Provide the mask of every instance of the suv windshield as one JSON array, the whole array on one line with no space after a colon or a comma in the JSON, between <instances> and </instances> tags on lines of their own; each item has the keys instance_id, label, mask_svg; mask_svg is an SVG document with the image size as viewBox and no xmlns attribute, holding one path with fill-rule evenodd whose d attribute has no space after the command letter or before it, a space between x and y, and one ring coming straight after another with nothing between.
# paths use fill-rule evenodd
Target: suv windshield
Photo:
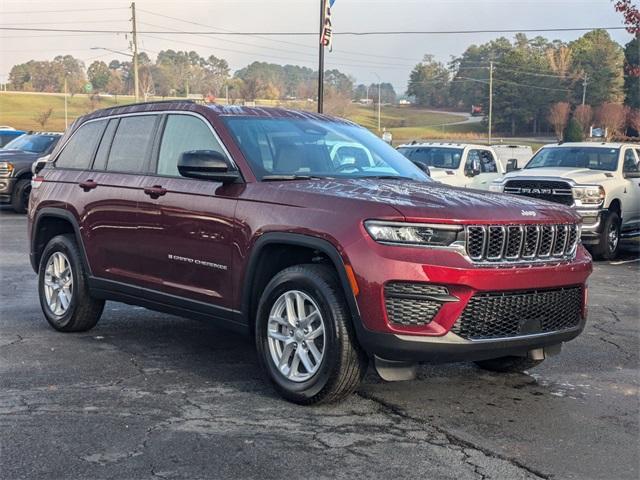
<instances>
[{"instance_id":1,"label":"suv windshield","mask_svg":"<svg viewBox=\"0 0 640 480\"><path fill-rule=\"evenodd\" d=\"M58 140L59 135L48 135L26 134L17 138L6 144L3 148L6 150L19 150L32 153L44 153L52 144Z\"/></svg>"},{"instance_id":2,"label":"suv windshield","mask_svg":"<svg viewBox=\"0 0 640 480\"><path fill-rule=\"evenodd\" d=\"M363 128L346 123L300 118L263 118L231 116L222 118L251 166L254 173L259 180L267 180L288 175L293 178L314 177L349 178L370 178L379 177L430 181L429 177L404 157L387 144Z\"/></svg>"},{"instance_id":3,"label":"suv windshield","mask_svg":"<svg viewBox=\"0 0 640 480\"><path fill-rule=\"evenodd\" d=\"M427 165L433 168L457 169L460 165L463 149L438 147L399 147L398 151L406 157L413 161L417 161Z\"/></svg>"},{"instance_id":4,"label":"suv windshield","mask_svg":"<svg viewBox=\"0 0 640 480\"><path fill-rule=\"evenodd\" d=\"M552 167L581 168L608 171L615 171L617 168L619 153L619 148L593 147L547 147L539 150L525 167L526 169Z\"/></svg>"}]
</instances>

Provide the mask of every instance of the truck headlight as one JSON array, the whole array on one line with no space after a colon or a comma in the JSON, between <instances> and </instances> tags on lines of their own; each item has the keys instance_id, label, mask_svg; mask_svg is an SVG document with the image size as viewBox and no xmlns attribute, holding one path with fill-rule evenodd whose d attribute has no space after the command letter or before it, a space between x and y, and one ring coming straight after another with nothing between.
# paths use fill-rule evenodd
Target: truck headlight
<instances>
[{"instance_id":1,"label":"truck headlight","mask_svg":"<svg viewBox=\"0 0 640 480\"><path fill-rule=\"evenodd\" d=\"M14 165L10 162L0 162L0 176L10 176L14 170Z\"/></svg>"},{"instance_id":2,"label":"truck headlight","mask_svg":"<svg viewBox=\"0 0 640 480\"><path fill-rule=\"evenodd\" d=\"M504 191L504 185L499 183L495 183L497 184L490 184L489 186L489 190L490 192L501 193Z\"/></svg>"},{"instance_id":3,"label":"truck headlight","mask_svg":"<svg viewBox=\"0 0 640 480\"><path fill-rule=\"evenodd\" d=\"M379 243L410 246L424 246L443 247L450 246L458 241L464 241L464 232L462 226L433 224L420 224L397 222L388 222L382 221L370 220L365 222L365 227L370 236Z\"/></svg>"},{"instance_id":4,"label":"truck headlight","mask_svg":"<svg viewBox=\"0 0 640 480\"><path fill-rule=\"evenodd\" d=\"M572 188L573 197L576 202L576 205L581 206L598 206L603 203L605 196L605 189L601 186L577 186Z\"/></svg>"}]
</instances>

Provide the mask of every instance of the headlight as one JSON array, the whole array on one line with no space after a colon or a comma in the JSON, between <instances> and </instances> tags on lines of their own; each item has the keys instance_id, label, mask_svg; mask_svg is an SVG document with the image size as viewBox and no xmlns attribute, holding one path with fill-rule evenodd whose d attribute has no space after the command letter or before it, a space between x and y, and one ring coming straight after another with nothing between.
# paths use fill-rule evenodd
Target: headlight
<instances>
[{"instance_id":1,"label":"headlight","mask_svg":"<svg viewBox=\"0 0 640 480\"><path fill-rule=\"evenodd\" d=\"M397 222L387 222L370 220L365 222L365 227L370 236L375 240L381 243L412 246L410 245L442 247L450 246L459 240L464 241L463 227L459 226L449 225L417 224Z\"/></svg>"},{"instance_id":2,"label":"headlight","mask_svg":"<svg viewBox=\"0 0 640 480\"><path fill-rule=\"evenodd\" d=\"M14 165L10 162L0 162L0 175L5 176L10 176L14 169Z\"/></svg>"},{"instance_id":3,"label":"headlight","mask_svg":"<svg viewBox=\"0 0 640 480\"><path fill-rule=\"evenodd\" d=\"M604 201L605 195L605 189L601 186L578 186L572 188L572 193L577 206L587 206L600 205Z\"/></svg>"},{"instance_id":4,"label":"headlight","mask_svg":"<svg viewBox=\"0 0 640 480\"><path fill-rule=\"evenodd\" d=\"M498 193L502 193L504 189L504 186L501 184L490 184L489 187L489 191L492 192Z\"/></svg>"}]
</instances>

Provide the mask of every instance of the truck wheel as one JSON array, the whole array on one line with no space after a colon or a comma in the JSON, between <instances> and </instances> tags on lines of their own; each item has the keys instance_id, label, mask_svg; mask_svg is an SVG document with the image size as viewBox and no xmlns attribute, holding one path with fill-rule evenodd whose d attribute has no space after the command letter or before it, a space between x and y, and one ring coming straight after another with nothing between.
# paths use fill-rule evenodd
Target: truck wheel
<instances>
[{"instance_id":1,"label":"truck wheel","mask_svg":"<svg viewBox=\"0 0 640 480\"><path fill-rule=\"evenodd\" d=\"M38 289L41 307L47 320L54 329L63 332L80 332L89 330L96 325L102 313L104 306L104 300L93 299L88 292L86 273L84 270L79 249L72 235L59 235L50 240L44 250L39 267Z\"/></svg>"},{"instance_id":2,"label":"truck wheel","mask_svg":"<svg viewBox=\"0 0 640 480\"><path fill-rule=\"evenodd\" d=\"M11 201L13 210L17 213L26 213L28 206L29 197L31 190L31 179L20 179L15 183Z\"/></svg>"},{"instance_id":3,"label":"truck wheel","mask_svg":"<svg viewBox=\"0 0 640 480\"><path fill-rule=\"evenodd\" d=\"M521 373L535 367L540 364L544 360L534 360L527 357L511 356L507 356L494 359L475 361L476 365L482 369L494 372L505 373Z\"/></svg>"},{"instance_id":4,"label":"truck wheel","mask_svg":"<svg viewBox=\"0 0 640 480\"><path fill-rule=\"evenodd\" d=\"M368 358L357 343L349 311L334 271L326 266L310 264L288 267L276 275L265 288L259 303L255 335L259 361L278 393L287 400L304 405L335 402L351 394L359 385L367 370Z\"/></svg>"},{"instance_id":5,"label":"truck wheel","mask_svg":"<svg viewBox=\"0 0 640 480\"><path fill-rule=\"evenodd\" d=\"M617 212L613 211L608 216L605 222L604 227L599 239L599 243L592 248L592 253L595 259L602 260L612 260L616 258L619 250L620 238L620 229L621 223L620 218Z\"/></svg>"}]
</instances>

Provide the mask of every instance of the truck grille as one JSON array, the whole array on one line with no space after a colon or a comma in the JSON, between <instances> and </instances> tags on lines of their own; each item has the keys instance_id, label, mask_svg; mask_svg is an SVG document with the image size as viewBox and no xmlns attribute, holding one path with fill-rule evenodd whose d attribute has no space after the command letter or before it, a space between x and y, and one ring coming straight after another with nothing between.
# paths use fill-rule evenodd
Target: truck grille
<instances>
[{"instance_id":1,"label":"truck grille","mask_svg":"<svg viewBox=\"0 0 640 480\"><path fill-rule=\"evenodd\" d=\"M466 253L473 262L488 264L517 262L521 263L534 262L546 262L566 260L573 257L579 238L579 225L555 224L538 224L536 225L506 225L466 226Z\"/></svg>"},{"instance_id":2,"label":"truck grille","mask_svg":"<svg viewBox=\"0 0 640 480\"><path fill-rule=\"evenodd\" d=\"M533 198L545 200L570 206L574 203L571 187L568 183L560 181L545 181L523 180L510 180L505 183L504 193L508 193L527 196Z\"/></svg>"},{"instance_id":3,"label":"truck grille","mask_svg":"<svg viewBox=\"0 0 640 480\"><path fill-rule=\"evenodd\" d=\"M439 311L443 302L437 299L448 296L448 290L441 286L417 283L395 282L390 282L385 287L385 302L388 318L391 323L406 326L422 326L427 324L432 321Z\"/></svg>"},{"instance_id":4,"label":"truck grille","mask_svg":"<svg viewBox=\"0 0 640 480\"><path fill-rule=\"evenodd\" d=\"M13 171L6 167L0 166L0 177L9 177L11 173Z\"/></svg>"},{"instance_id":5,"label":"truck grille","mask_svg":"<svg viewBox=\"0 0 640 480\"><path fill-rule=\"evenodd\" d=\"M582 287L570 287L550 290L538 290L515 292L492 292L476 294L471 298L463 312L452 328L452 332L466 339L472 340L501 338L560 331L577 327L582 319Z\"/></svg>"}]
</instances>

